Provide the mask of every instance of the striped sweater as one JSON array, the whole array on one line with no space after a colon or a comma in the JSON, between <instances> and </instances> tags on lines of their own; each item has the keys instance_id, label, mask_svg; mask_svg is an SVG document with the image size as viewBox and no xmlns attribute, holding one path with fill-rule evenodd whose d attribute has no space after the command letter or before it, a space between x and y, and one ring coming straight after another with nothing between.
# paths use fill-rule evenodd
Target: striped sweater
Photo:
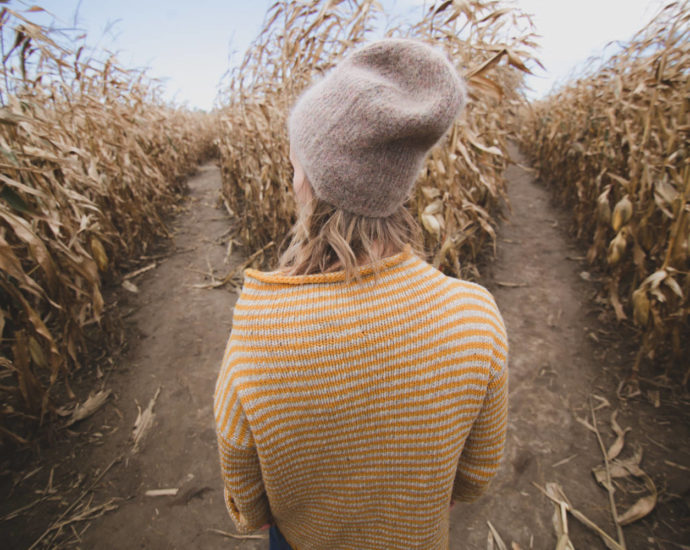
<instances>
[{"instance_id":1,"label":"striped sweater","mask_svg":"<svg viewBox=\"0 0 690 550\"><path fill-rule=\"evenodd\" d=\"M216 387L214 409L227 508L239 532L246 533L274 521L295 550L322 549L447 549L450 499L471 500L480 494L496 472L503 453L507 420L507 341L503 321L490 293L478 285L448 277L412 253L409 246L402 252L386 259L378 281L365 266L362 281L345 282L344 272L299 276L246 270L244 287L233 312L233 324Z\"/></svg>"}]
</instances>

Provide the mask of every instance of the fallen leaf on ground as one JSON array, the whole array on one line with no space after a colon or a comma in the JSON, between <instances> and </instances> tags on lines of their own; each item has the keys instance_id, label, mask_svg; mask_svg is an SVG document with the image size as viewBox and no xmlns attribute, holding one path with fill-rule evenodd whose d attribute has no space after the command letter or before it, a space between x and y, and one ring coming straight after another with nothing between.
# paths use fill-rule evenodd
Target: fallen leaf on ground
<instances>
[{"instance_id":1,"label":"fallen leaf on ground","mask_svg":"<svg viewBox=\"0 0 690 550\"><path fill-rule=\"evenodd\" d=\"M136 270L127 274L123 277L126 281L127 280L131 279L152 269L156 268L158 265L154 260L154 262L146 266Z\"/></svg>"},{"instance_id":2,"label":"fallen leaf on ground","mask_svg":"<svg viewBox=\"0 0 690 550\"><path fill-rule=\"evenodd\" d=\"M559 499L558 491L554 484L547 483L546 488L547 493L553 498L554 510L554 514L552 520L557 537L557 543L556 550L575 550L569 538L567 516L567 504L563 501Z\"/></svg>"},{"instance_id":3,"label":"fallen leaf on ground","mask_svg":"<svg viewBox=\"0 0 690 550\"><path fill-rule=\"evenodd\" d=\"M545 488L543 488L533 481L532 484L553 502L563 507L576 519L581 523L598 534L606 546L610 550L624 550L626 549L611 537L597 525L578 510L572 506L564 493L562 487L556 483L547 483Z\"/></svg>"},{"instance_id":4,"label":"fallen leaf on ground","mask_svg":"<svg viewBox=\"0 0 690 550\"><path fill-rule=\"evenodd\" d=\"M176 496L180 488L169 488L167 489L159 489L147 490L145 493L146 496L154 497L163 496Z\"/></svg>"},{"instance_id":5,"label":"fallen leaf on ground","mask_svg":"<svg viewBox=\"0 0 690 550\"><path fill-rule=\"evenodd\" d=\"M138 293L139 291L138 287L135 284L128 280L124 280L122 283L122 287L126 290L132 293Z\"/></svg>"},{"instance_id":6,"label":"fallen leaf on ground","mask_svg":"<svg viewBox=\"0 0 690 550\"><path fill-rule=\"evenodd\" d=\"M610 401L607 399L603 397L596 394L592 394L592 397L598 400L599 404L595 407L594 406L594 411L597 411L605 407L611 407Z\"/></svg>"},{"instance_id":7,"label":"fallen leaf on ground","mask_svg":"<svg viewBox=\"0 0 690 550\"><path fill-rule=\"evenodd\" d=\"M623 478L632 475L639 477L643 477L647 474L639 467L642 457L642 449L639 448L634 455L627 459L623 460L616 459L610 463L610 472L611 478ZM596 481L606 488L606 469L604 465L594 467L592 471L595 477Z\"/></svg>"},{"instance_id":8,"label":"fallen leaf on ground","mask_svg":"<svg viewBox=\"0 0 690 550\"><path fill-rule=\"evenodd\" d=\"M552 467L557 467L567 463L577 457L577 454L574 454L553 464Z\"/></svg>"},{"instance_id":9,"label":"fallen leaf on ground","mask_svg":"<svg viewBox=\"0 0 690 550\"><path fill-rule=\"evenodd\" d=\"M608 459L612 460L618 456L624 447L626 433L632 429L628 427L624 431L617 422L616 418L618 413L618 409L612 412L611 421L611 425L613 430L617 437L613 444L609 448L607 452Z\"/></svg>"},{"instance_id":10,"label":"fallen leaf on ground","mask_svg":"<svg viewBox=\"0 0 690 550\"><path fill-rule=\"evenodd\" d=\"M490 521L487 521L490 531L491 535L497 546L498 550L508 550L506 545Z\"/></svg>"},{"instance_id":11,"label":"fallen leaf on ground","mask_svg":"<svg viewBox=\"0 0 690 550\"><path fill-rule=\"evenodd\" d=\"M133 445L132 452L133 454L137 452L141 441L144 436L151 427L153 423L153 419L155 415L153 412L154 407L161 390L159 386L154 396L150 401L146 409L142 412L140 408L139 409L138 415L133 428L133 435L132 433Z\"/></svg>"},{"instance_id":12,"label":"fallen leaf on ground","mask_svg":"<svg viewBox=\"0 0 690 550\"><path fill-rule=\"evenodd\" d=\"M227 532L219 529L209 528L208 531L221 535L225 537L236 539L255 539L259 540L269 538L265 535L240 535Z\"/></svg>"},{"instance_id":13,"label":"fallen leaf on ground","mask_svg":"<svg viewBox=\"0 0 690 550\"><path fill-rule=\"evenodd\" d=\"M646 516L653 511L657 502L657 490L655 484L649 476L643 472L643 476L646 487L651 493L640 498L627 510L618 516L619 525L627 525L636 521Z\"/></svg>"},{"instance_id":14,"label":"fallen leaf on ground","mask_svg":"<svg viewBox=\"0 0 690 550\"><path fill-rule=\"evenodd\" d=\"M67 422L66 421L65 428L92 415L103 406L112 392L109 388L108 390L101 390L94 394L89 396L84 403L76 406Z\"/></svg>"}]
</instances>

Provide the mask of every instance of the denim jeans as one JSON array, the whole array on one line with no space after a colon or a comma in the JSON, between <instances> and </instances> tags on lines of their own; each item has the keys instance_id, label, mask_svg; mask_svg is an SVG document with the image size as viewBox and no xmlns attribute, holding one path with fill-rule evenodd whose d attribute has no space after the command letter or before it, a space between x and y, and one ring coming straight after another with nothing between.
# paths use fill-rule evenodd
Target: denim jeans
<instances>
[{"instance_id":1,"label":"denim jeans","mask_svg":"<svg viewBox=\"0 0 690 550\"><path fill-rule=\"evenodd\" d=\"M269 550L292 550L292 549L277 527L276 525L271 525L269 532Z\"/></svg>"}]
</instances>

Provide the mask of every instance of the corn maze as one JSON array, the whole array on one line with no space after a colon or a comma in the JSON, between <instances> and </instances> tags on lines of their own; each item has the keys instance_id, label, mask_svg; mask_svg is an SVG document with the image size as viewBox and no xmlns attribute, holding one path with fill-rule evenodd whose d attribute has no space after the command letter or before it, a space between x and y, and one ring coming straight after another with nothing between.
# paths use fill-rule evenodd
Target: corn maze
<instances>
[{"instance_id":1,"label":"corn maze","mask_svg":"<svg viewBox=\"0 0 690 550\"><path fill-rule=\"evenodd\" d=\"M541 101L528 105L521 93L524 75L538 64L535 55L536 39L530 17L500 1L432 2L417 20L388 24L378 3L370 0L321 2L285 0L271 6L260 33L219 94L219 108L210 113L188 111L162 102L157 85L143 72L123 69L113 57L88 54L83 45L31 22L32 8L22 12L3 7L0 16L3 51L0 108L0 433L3 443L26 445L38 425L60 405L57 393L70 400L69 378L88 354L87 331L95 331L105 338L103 287L116 281L123 264L143 254L155 239L168 234L163 218L185 192L184 178L201 162L219 154L224 204L237 221L238 239L252 255L255 266L270 267L284 248L295 217L285 122L290 106L314 76L328 71L344 54L374 36L415 37L443 48L469 84L470 103L443 143L432 152L408 206L422 227L428 260L450 276L478 279L477 263L496 246L496 229L504 199L508 139L518 139L542 177L573 211L578 236L588 244L587 259L606 275L608 299L619 320L631 319L639 329L641 349L639 357L687 359L690 280L690 197L687 153L689 41L687 4L670 4L654 21L600 67Z\"/></svg>"},{"instance_id":2,"label":"corn maze","mask_svg":"<svg viewBox=\"0 0 690 550\"><path fill-rule=\"evenodd\" d=\"M668 4L653 21L617 52L580 78L526 110L520 140L541 177L573 212L577 235L588 245L587 260L605 273L608 299L619 321L631 319L640 333L641 347L633 370L638 370L641 358L667 360L670 351L684 370L687 382L690 332L690 167L688 160L690 57L690 10L687 3Z\"/></svg>"},{"instance_id":3,"label":"corn maze","mask_svg":"<svg viewBox=\"0 0 690 550\"><path fill-rule=\"evenodd\" d=\"M24 13L2 8L0 19L3 43L13 44L10 50L3 52L0 122L0 339L0 437L22 445L45 416L56 407L52 391L80 366L86 348L85 333L90 328L103 329L103 283L115 277L122 262L144 252L154 238L167 234L162 217L184 192L184 178L198 163L213 153L213 126L209 115L174 109L158 99L156 84L140 72L124 70L111 56L103 60L87 57L83 47L73 48L69 41L31 22L33 8Z\"/></svg>"},{"instance_id":4,"label":"corn maze","mask_svg":"<svg viewBox=\"0 0 690 550\"><path fill-rule=\"evenodd\" d=\"M274 271L297 218L287 126L289 111L300 94L358 46L382 37L411 37L443 50L467 83L468 103L456 123L429 155L406 206L418 223L424 259L448 276L479 282L492 292L507 327L511 386L507 445L491 494L447 513L451 548L608 548L613 550L682 547L690 534L687 521L690 352L690 120L690 3L669 1L632 39L611 45L564 84L539 100L527 100L528 74L539 71L539 30L518 2L503 0L452 0L420 2L406 14L394 16L387 0L274 0L242 58L221 78L215 105L208 113L165 102L162 85L145 70L127 68L107 51L90 48L82 32L39 24L44 8L20 1L0 5L0 485L7 496L0 507L0 538L13 548L134 547L260 548L267 533L230 533L219 480L217 434L211 427L213 385L235 310L236 302L245 267ZM445 396L419 399L440 411L457 384L453 378ZM325 461L351 460L335 443ZM395 354L424 354L411 344ZM415 380L400 381L419 395ZM400 304L391 291L391 312ZM272 406L281 414L282 395Z\"/></svg>"}]
</instances>

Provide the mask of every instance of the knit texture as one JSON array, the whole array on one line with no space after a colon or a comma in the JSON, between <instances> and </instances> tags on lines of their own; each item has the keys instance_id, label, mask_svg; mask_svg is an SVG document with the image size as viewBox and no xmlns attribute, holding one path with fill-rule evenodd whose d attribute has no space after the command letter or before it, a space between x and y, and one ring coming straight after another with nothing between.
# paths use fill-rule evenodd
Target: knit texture
<instances>
[{"instance_id":1,"label":"knit texture","mask_svg":"<svg viewBox=\"0 0 690 550\"><path fill-rule=\"evenodd\" d=\"M369 268L360 268L364 280L347 283L343 271L318 275L290 276L246 270L244 287L234 309L233 324L216 387L214 408L227 507L240 533L250 532L274 520L294 550L383 549L448 549L450 496L467 501L481 494L497 470L502 457L507 423L507 342L503 321L490 293L478 285L447 277L407 249L387 259L377 283Z\"/></svg>"},{"instance_id":2,"label":"knit texture","mask_svg":"<svg viewBox=\"0 0 690 550\"><path fill-rule=\"evenodd\" d=\"M357 50L338 64L328 75L310 88L299 98L290 115L288 126L291 145L317 197L343 210L369 217L385 217L391 214L405 201L423 166L426 154L451 126L465 102L465 88L456 70L441 52L420 41L408 39L387 39L371 43Z\"/></svg>"}]
</instances>

